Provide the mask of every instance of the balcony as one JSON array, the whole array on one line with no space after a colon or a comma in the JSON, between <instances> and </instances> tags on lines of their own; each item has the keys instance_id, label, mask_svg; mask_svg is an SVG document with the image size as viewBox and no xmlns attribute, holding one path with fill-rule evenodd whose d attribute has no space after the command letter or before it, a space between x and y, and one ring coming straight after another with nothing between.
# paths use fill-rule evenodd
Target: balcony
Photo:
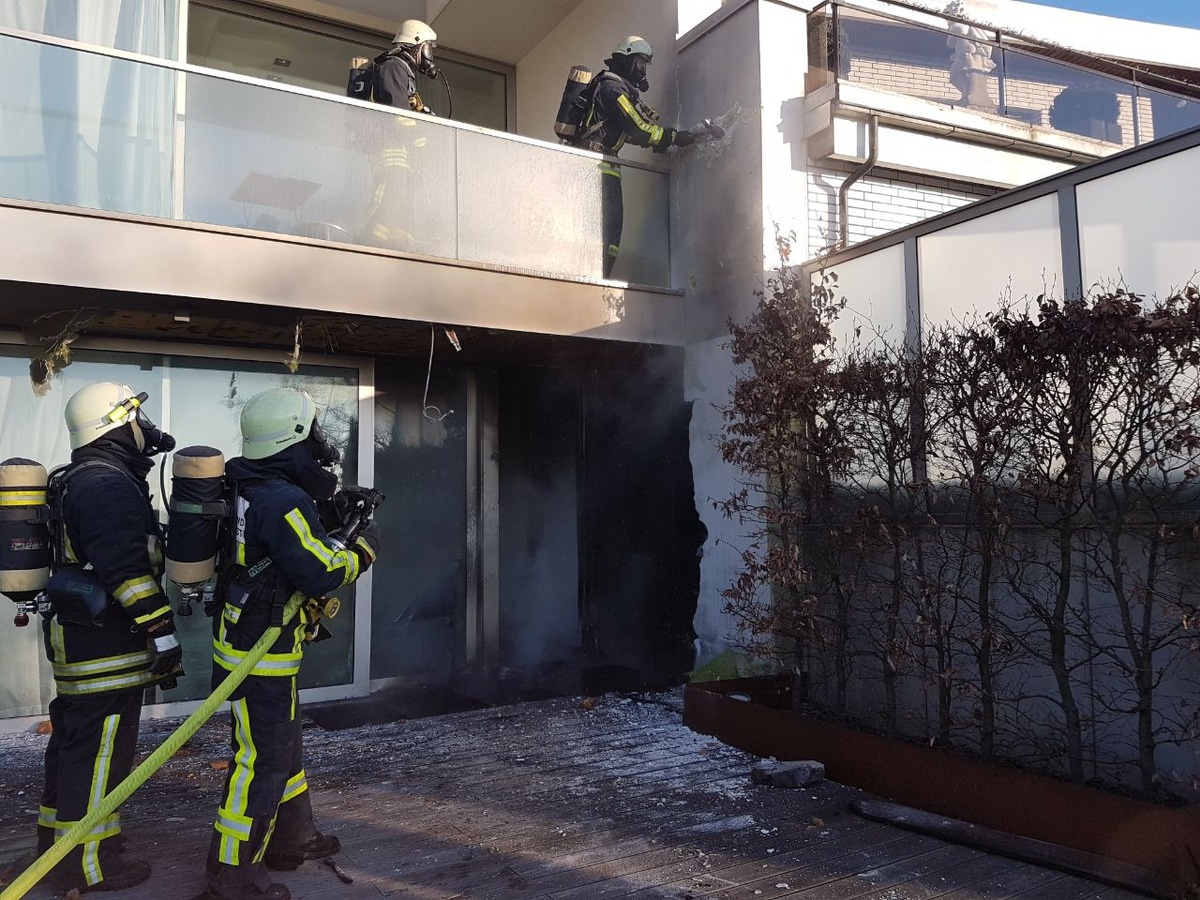
<instances>
[{"instance_id":1,"label":"balcony","mask_svg":"<svg viewBox=\"0 0 1200 900\"><path fill-rule=\"evenodd\" d=\"M1067 164L1089 161L1200 125L1200 104L1194 88L1120 63L1093 59L944 16L911 12L901 18L831 1L818 6L809 17L809 69L805 85L814 158L861 158L861 136L845 125L875 113L883 128L954 139L1057 163L1050 168L993 169L994 183L1005 187L1052 173ZM971 163L985 171L977 153ZM927 147L910 154L917 160Z\"/></svg>"},{"instance_id":2,"label":"balcony","mask_svg":"<svg viewBox=\"0 0 1200 900\"><path fill-rule=\"evenodd\" d=\"M186 296L540 332L677 344L682 300L670 287L667 171L623 161L626 206L622 256L610 283L602 279L600 156L477 127L404 112L322 93L19 32L0 32L0 224L18 236L1 277L16 282L69 285L165 296Z\"/></svg>"}]
</instances>

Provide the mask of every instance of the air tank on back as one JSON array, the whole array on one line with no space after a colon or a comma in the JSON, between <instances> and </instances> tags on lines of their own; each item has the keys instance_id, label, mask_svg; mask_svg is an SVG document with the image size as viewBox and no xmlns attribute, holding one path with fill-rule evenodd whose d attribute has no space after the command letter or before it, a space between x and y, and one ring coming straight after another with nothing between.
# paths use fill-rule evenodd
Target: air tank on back
<instances>
[{"instance_id":1,"label":"air tank on back","mask_svg":"<svg viewBox=\"0 0 1200 900\"><path fill-rule=\"evenodd\" d=\"M182 598L179 612L184 615L190 614L192 602L214 575L220 539L221 523L227 512L224 496L224 457L220 450L204 446L188 446L175 452L172 465L172 495L169 507L169 525L167 534L165 576L180 587Z\"/></svg>"},{"instance_id":2,"label":"air tank on back","mask_svg":"<svg viewBox=\"0 0 1200 900\"><path fill-rule=\"evenodd\" d=\"M20 606L13 622L19 626L28 624L28 613L35 609L34 600L49 580L52 550L49 527L50 509L47 502L47 473L45 468L35 461L23 458L11 458L0 463L0 591Z\"/></svg>"}]
</instances>

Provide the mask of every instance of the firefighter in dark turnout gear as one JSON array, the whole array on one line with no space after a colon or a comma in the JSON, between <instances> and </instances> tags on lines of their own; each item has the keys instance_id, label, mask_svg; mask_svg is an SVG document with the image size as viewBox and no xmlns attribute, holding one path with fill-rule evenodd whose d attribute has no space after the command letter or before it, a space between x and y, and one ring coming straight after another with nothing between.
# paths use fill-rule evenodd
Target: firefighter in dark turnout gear
<instances>
[{"instance_id":1,"label":"firefighter in dark turnout gear","mask_svg":"<svg viewBox=\"0 0 1200 900\"><path fill-rule=\"evenodd\" d=\"M257 394L244 407L241 418L243 455L228 462L225 475L236 483L236 525L218 588L223 601L214 618L214 687L239 664L295 592L317 599L355 581L375 559L378 542L373 525L348 548L331 540L319 516L317 502L333 498L337 477L330 469L340 456L326 441L316 420L317 407L306 393L282 387ZM297 697L297 679L310 612L301 612L231 698L233 756L221 805L216 814L206 869L209 896L230 900L286 900L290 895L285 885L273 883L266 869L294 869L307 859L325 858L341 850L338 838L316 830L302 762L302 739Z\"/></svg>"},{"instance_id":2,"label":"firefighter in dark turnout gear","mask_svg":"<svg viewBox=\"0 0 1200 900\"><path fill-rule=\"evenodd\" d=\"M615 157L627 141L662 153L672 146L686 147L695 142L695 134L686 130L679 130L658 124L656 113L641 102L640 93L649 89L647 71L653 57L653 50L647 41L637 36L629 36L617 46L605 63L607 69L598 74L592 106L584 122L581 147ZM620 166L602 161L603 276L608 279L618 256L623 225L623 201Z\"/></svg>"},{"instance_id":3,"label":"firefighter in dark turnout gear","mask_svg":"<svg viewBox=\"0 0 1200 900\"><path fill-rule=\"evenodd\" d=\"M174 439L158 430L139 407L148 398L123 384L101 383L82 388L69 399L64 412L72 449L70 466L54 475L61 502L61 521L56 527L56 569L47 590L54 611L43 618L45 645L55 678L56 696L49 708L52 731L45 755L45 779L38 824L38 850L43 853L131 772L144 690L165 677L178 677L182 654L169 604L161 586L160 526L152 508L147 480L154 454L173 449ZM61 889L118 890L141 883L150 875L149 863L126 856L121 849L119 813L112 813L57 865L51 877ZM63 577L94 587L91 609L57 587Z\"/></svg>"},{"instance_id":4,"label":"firefighter in dark turnout gear","mask_svg":"<svg viewBox=\"0 0 1200 900\"><path fill-rule=\"evenodd\" d=\"M410 154L424 141L414 135L420 130L412 117L396 117L386 124L387 131L372 162L375 190L367 218L367 241L374 245L396 249L411 249L413 232L419 219L418 205L420 180L414 173ZM417 74L435 78L439 71L432 59L437 37L433 29L420 20L410 19L402 23L388 52L375 59L371 68L373 102L431 115L432 111L419 95Z\"/></svg>"}]
</instances>

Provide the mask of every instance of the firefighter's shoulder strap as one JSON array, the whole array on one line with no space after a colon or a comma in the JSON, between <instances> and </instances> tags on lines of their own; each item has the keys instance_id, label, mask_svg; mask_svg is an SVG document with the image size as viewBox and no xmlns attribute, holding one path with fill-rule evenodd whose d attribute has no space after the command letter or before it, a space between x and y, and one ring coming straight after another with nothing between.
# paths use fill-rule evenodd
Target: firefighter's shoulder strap
<instances>
[{"instance_id":1,"label":"firefighter's shoulder strap","mask_svg":"<svg viewBox=\"0 0 1200 900\"><path fill-rule=\"evenodd\" d=\"M606 125L606 121L603 117L602 112L596 105L596 98L600 84L606 80L624 84L624 79L609 70L605 69L592 79L585 89L586 93L581 99L584 105L583 129L578 138L578 144L583 145L597 134Z\"/></svg>"},{"instance_id":2,"label":"firefighter's shoulder strap","mask_svg":"<svg viewBox=\"0 0 1200 900\"><path fill-rule=\"evenodd\" d=\"M65 544L66 538L63 511L69 484L74 477L86 469L105 468L118 472L136 484L135 478L126 471L118 466L99 460L86 460L79 463L71 463L58 468L50 473L47 488L47 499L50 510L49 524L52 536L52 557L54 566L65 564L66 560Z\"/></svg>"}]
</instances>

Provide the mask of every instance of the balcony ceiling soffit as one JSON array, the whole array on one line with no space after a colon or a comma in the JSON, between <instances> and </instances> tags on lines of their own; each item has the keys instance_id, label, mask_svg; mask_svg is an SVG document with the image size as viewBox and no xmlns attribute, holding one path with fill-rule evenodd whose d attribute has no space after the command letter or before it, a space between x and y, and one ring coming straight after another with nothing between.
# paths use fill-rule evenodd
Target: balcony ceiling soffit
<instances>
[{"instance_id":1,"label":"balcony ceiling soffit","mask_svg":"<svg viewBox=\"0 0 1200 900\"><path fill-rule=\"evenodd\" d=\"M328 5L352 13L357 20L372 19L392 27L407 17L428 19L439 35L439 43L454 50L510 64L518 62L581 4L583 0L329 0Z\"/></svg>"},{"instance_id":2,"label":"balcony ceiling soffit","mask_svg":"<svg viewBox=\"0 0 1200 900\"><path fill-rule=\"evenodd\" d=\"M300 315L274 307L223 303L219 301L89 290L61 286L0 282L9 301L0 315L0 329L19 330L31 347L42 347L46 335L58 334L68 323L86 321L78 337L94 343L110 339L132 339L228 345L279 351L278 359L284 362L295 344L297 320L302 320L301 343L306 362L317 362L329 354L372 356L382 358L427 359L430 349L430 323L310 312ZM440 326L435 333L436 354L463 364L521 364L585 370L594 366L625 365L647 351L641 344L462 326L454 328L463 350L456 352ZM186 321L180 321L179 312L187 311Z\"/></svg>"}]
</instances>

